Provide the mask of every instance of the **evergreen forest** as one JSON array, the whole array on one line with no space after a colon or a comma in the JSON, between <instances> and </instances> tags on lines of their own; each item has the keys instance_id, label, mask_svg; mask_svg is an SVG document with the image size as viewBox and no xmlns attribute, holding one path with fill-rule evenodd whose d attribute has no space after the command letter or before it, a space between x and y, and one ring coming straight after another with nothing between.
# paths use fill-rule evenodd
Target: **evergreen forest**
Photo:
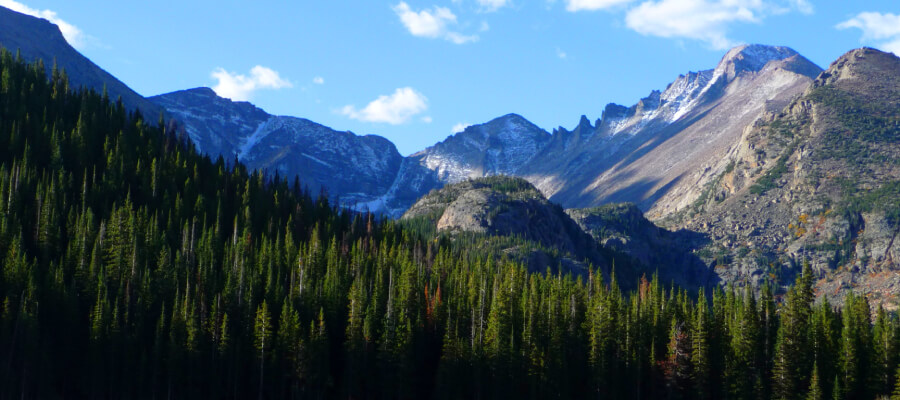
<instances>
[{"instance_id":1,"label":"evergreen forest","mask_svg":"<svg viewBox=\"0 0 900 400\"><path fill-rule=\"evenodd\" d=\"M40 399L47 398L411 399L570 398L637 399L900 399L900 326L896 316L851 293L839 307L815 301L813 272L807 266L792 287L751 289L726 287L690 292L650 277L623 284L597 269L583 276L555 272L529 273L524 266L479 248L478 236L455 238L408 227L404 223L336 207L325 193L309 194L296 178L248 170L235 160L211 159L198 153L175 124L158 117L150 121L104 94L70 86L64 72L4 50L0 56L0 340L0 398Z\"/></svg>"}]
</instances>

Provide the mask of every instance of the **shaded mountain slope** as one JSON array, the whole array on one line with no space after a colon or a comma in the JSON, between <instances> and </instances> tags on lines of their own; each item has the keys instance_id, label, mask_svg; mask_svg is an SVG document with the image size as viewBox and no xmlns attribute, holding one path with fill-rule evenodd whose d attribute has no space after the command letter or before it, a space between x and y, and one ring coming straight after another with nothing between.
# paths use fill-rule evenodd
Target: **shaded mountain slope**
<instances>
[{"instance_id":1,"label":"shaded mountain slope","mask_svg":"<svg viewBox=\"0 0 900 400\"><path fill-rule=\"evenodd\" d=\"M105 88L110 98L114 101L120 97L127 107L140 109L147 118L155 121L162 109L144 98L126 85L74 49L65 39L57 26L46 20L19 13L0 6L0 45L14 53L18 51L25 62L42 60L49 74L55 62L58 68L65 70L71 88L87 87L101 93Z\"/></svg>"},{"instance_id":2,"label":"shaded mountain slope","mask_svg":"<svg viewBox=\"0 0 900 400\"><path fill-rule=\"evenodd\" d=\"M719 278L697 252L708 245L710 241L706 235L686 230L670 231L660 227L645 218L641 210L631 203L616 203L588 209L567 209L566 213L586 232L605 248L630 256L632 268L647 274L658 274L660 281L668 283L673 282L685 288L712 287L721 282Z\"/></svg>"}]
</instances>

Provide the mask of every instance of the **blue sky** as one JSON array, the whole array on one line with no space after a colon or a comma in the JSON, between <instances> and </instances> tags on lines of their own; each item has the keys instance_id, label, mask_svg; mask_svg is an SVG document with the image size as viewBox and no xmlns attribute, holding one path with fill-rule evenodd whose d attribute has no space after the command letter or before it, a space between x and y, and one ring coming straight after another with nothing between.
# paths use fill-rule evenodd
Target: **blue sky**
<instances>
[{"instance_id":1,"label":"blue sky","mask_svg":"<svg viewBox=\"0 0 900 400\"><path fill-rule=\"evenodd\" d=\"M88 57L145 96L201 86L215 87L222 96L248 100L273 114L304 117L339 130L382 135L393 141L404 155L437 143L465 124L482 123L508 113L518 113L545 129L574 126L582 113L595 120L608 102L631 105L654 89L662 89L680 74L714 67L728 47L746 42L790 46L823 68L846 51L864 45L900 53L900 4L895 0L840 1L790 0L413 0L370 1L194 0L138 2L115 0L0 0L0 5L27 11L59 23L70 42Z\"/></svg>"}]
</instances>

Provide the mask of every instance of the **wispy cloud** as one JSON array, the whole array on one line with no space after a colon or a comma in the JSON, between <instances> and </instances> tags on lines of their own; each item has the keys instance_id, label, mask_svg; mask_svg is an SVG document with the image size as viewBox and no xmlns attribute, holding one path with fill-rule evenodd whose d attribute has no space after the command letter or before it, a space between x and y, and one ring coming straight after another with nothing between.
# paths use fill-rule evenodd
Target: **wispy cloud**
<instances>
[{"instance_id":1,"label":"wispy cloud","mask_svg":"<svg viewBox=\"0 0 900 400\"><path fill-rule=\"evenodd\" d=\"M414 116L427 110L427 98L423 95L410 87L397 88L392 95L383 95L374 100L361 110L356 109L354 105L347 105L340 110L340 113L352 119L368 122L385 123L396 125L402 124L407 122Z\"/></svg>"},{"instance_id":2,"label":"wispy cloud","mask_svg":"<svg viewBox=\"0 0 900 400\"><path fill-rule=\"evenodd\" d=\"M567 57L567 53L560 48L558 46L556 49L556 54L558 58L562 59L566 59Z\"/></svg>"},{"instance_id":3,"label":"wispy cloud","mask_svg":"<svg viewBox=\"0 0 900 400\"><path fill-rule=\"evenodd\" d=\"M23 14L45 19L58 26L61 32L69 44L80 50L84 49L87 45L90 38L86 35L77 27L58 17L56 12L49 10L39 10L31 8L23 4L13 0L0 0L0 6L4 7Z\"/></svg>"},{"instance_id":4,"label":"wispy cloud","mask_svg":"<svg viewBox=\"0 0 900 400\"><path fill-rule=\"evenodd\" d=\"M747 23L762 23L767 16L781 14L795 10L805 13L812 13L812 6L805 0L790 0L779 2L768 2L761 0L652 0L644 2L628 11L625 20L627 27L641 34L666 38L689 39L701 41L716 49L725 49L737 44L728 37L728 31L733 25Z\"/></svg>"},{"instance_id":5,"label":"wispy cloud","mask_svg":"<svg viewBox=\"0 0 900 400\"><path fill-rule=\"evenodd\" d=\"M814 8L811 3L807 0L790 0L791 7L799 11L804 14L811 14L814 12Z\"/></svg>"},{"instance_id":6,"label":"wispy cloud","mask_svg":"<svg viewBox=\"0 0 900 400\"><path fill-rule=\"evenodd\" d=\"M861 42L872 42L876 46L883 50L892 52L897 55L900 55L900 15L888 13L870 12L863 12L854 17L837 25L836 28L840 29L859 28L862 32Z\"/></svg>"},{"instance_id":7,"label":"wispy cloud","mask_svg":"<svg viewBox=\"0 0 900 400\"><path fill-rule=\"evenodd\" d=\"M508 0L476 0L480 6L482 11L487 12L493 12L505 6L509 5L512 2Z\"/></svg>"},{"instance_id":8,"label":"wispy cloud","mask_svg":"<svg viewBox=\"0 0 900 400\"><path fill-rule=\"evenodd\" d=\"M606 9L630 3L634 0L566 0L566 10L571 12L584 11L592 11Z\"/></svg>"},{"instance_id":9,"label":"wispy cloud","mask_svg":"<svg viewBox=\"0 0 900 400\"><path fill-rule=\"evenodd\" d=\"M211 77L219 82L212 88L219 96L231 99L237 101L245 101L251 99L255 91L263 89L274 89L289 88L293 86L289 81L280 77L279 73L269 68L258 65L250 69L250 76L227 71L221 67L216 69L211 73Z\"/></svg>"},{"instance_id":10,"label":"wispy cloud","mask_svg":"<svg viewBox=\"0 0 900 400\"><path fill-rule=\"evenodd\" d=\"M392 8L408 31L413 35L419 37L444 39L457 44L462 44L476 41L480 38L476 35L466 35L456 31L451 30L449 26L458 24L456 15L451 12L449 8L435 6L430 10L426 9L417 12L411 9L407 3L401 1Z\"/></svg>"},{"instance_id":11,"label":"wispy cloud","mask_svg":"<svg viewBox=\"0 0 900 400\"><path fill-rule=\"evenodd\" d=\"M451 129L451 133L453 134L458 133L464 131L467 127L471 126L471 124L467 122L462 122L455 124Z\"/></svg>"},{"instance_id":12,"label":"wispy cloud","mask_svg":"<svg viewBox=\"0 0 900 400\"><path fill-rule=\"evenodd\" d=\"M324 78L320 76L317 76L313 78L313 83L319 85L323 85L325 82Z\"/></svg>"}]
</instances>

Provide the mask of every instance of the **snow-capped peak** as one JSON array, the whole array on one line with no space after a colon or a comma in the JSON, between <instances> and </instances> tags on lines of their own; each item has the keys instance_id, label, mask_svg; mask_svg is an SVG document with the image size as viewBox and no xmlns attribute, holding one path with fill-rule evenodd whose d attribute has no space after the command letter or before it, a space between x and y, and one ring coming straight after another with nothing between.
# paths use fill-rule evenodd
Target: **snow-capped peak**
<instances>
[{"instance_id":1,"label":"snow-capped peak","mask_svg":"<svg viewBox=\"0 0 900 400\"><path fill-rule=\"evenodd\" d=\"M772 46L755 44L737 46L727 52L715 69L712 81L714 82L721 76L726 76L730 79L742 71L757 72L761 70L767 64L771 61L782 60L799 54L795 51L787 47L779 46Z\"/></svg>"}]
</instances>

